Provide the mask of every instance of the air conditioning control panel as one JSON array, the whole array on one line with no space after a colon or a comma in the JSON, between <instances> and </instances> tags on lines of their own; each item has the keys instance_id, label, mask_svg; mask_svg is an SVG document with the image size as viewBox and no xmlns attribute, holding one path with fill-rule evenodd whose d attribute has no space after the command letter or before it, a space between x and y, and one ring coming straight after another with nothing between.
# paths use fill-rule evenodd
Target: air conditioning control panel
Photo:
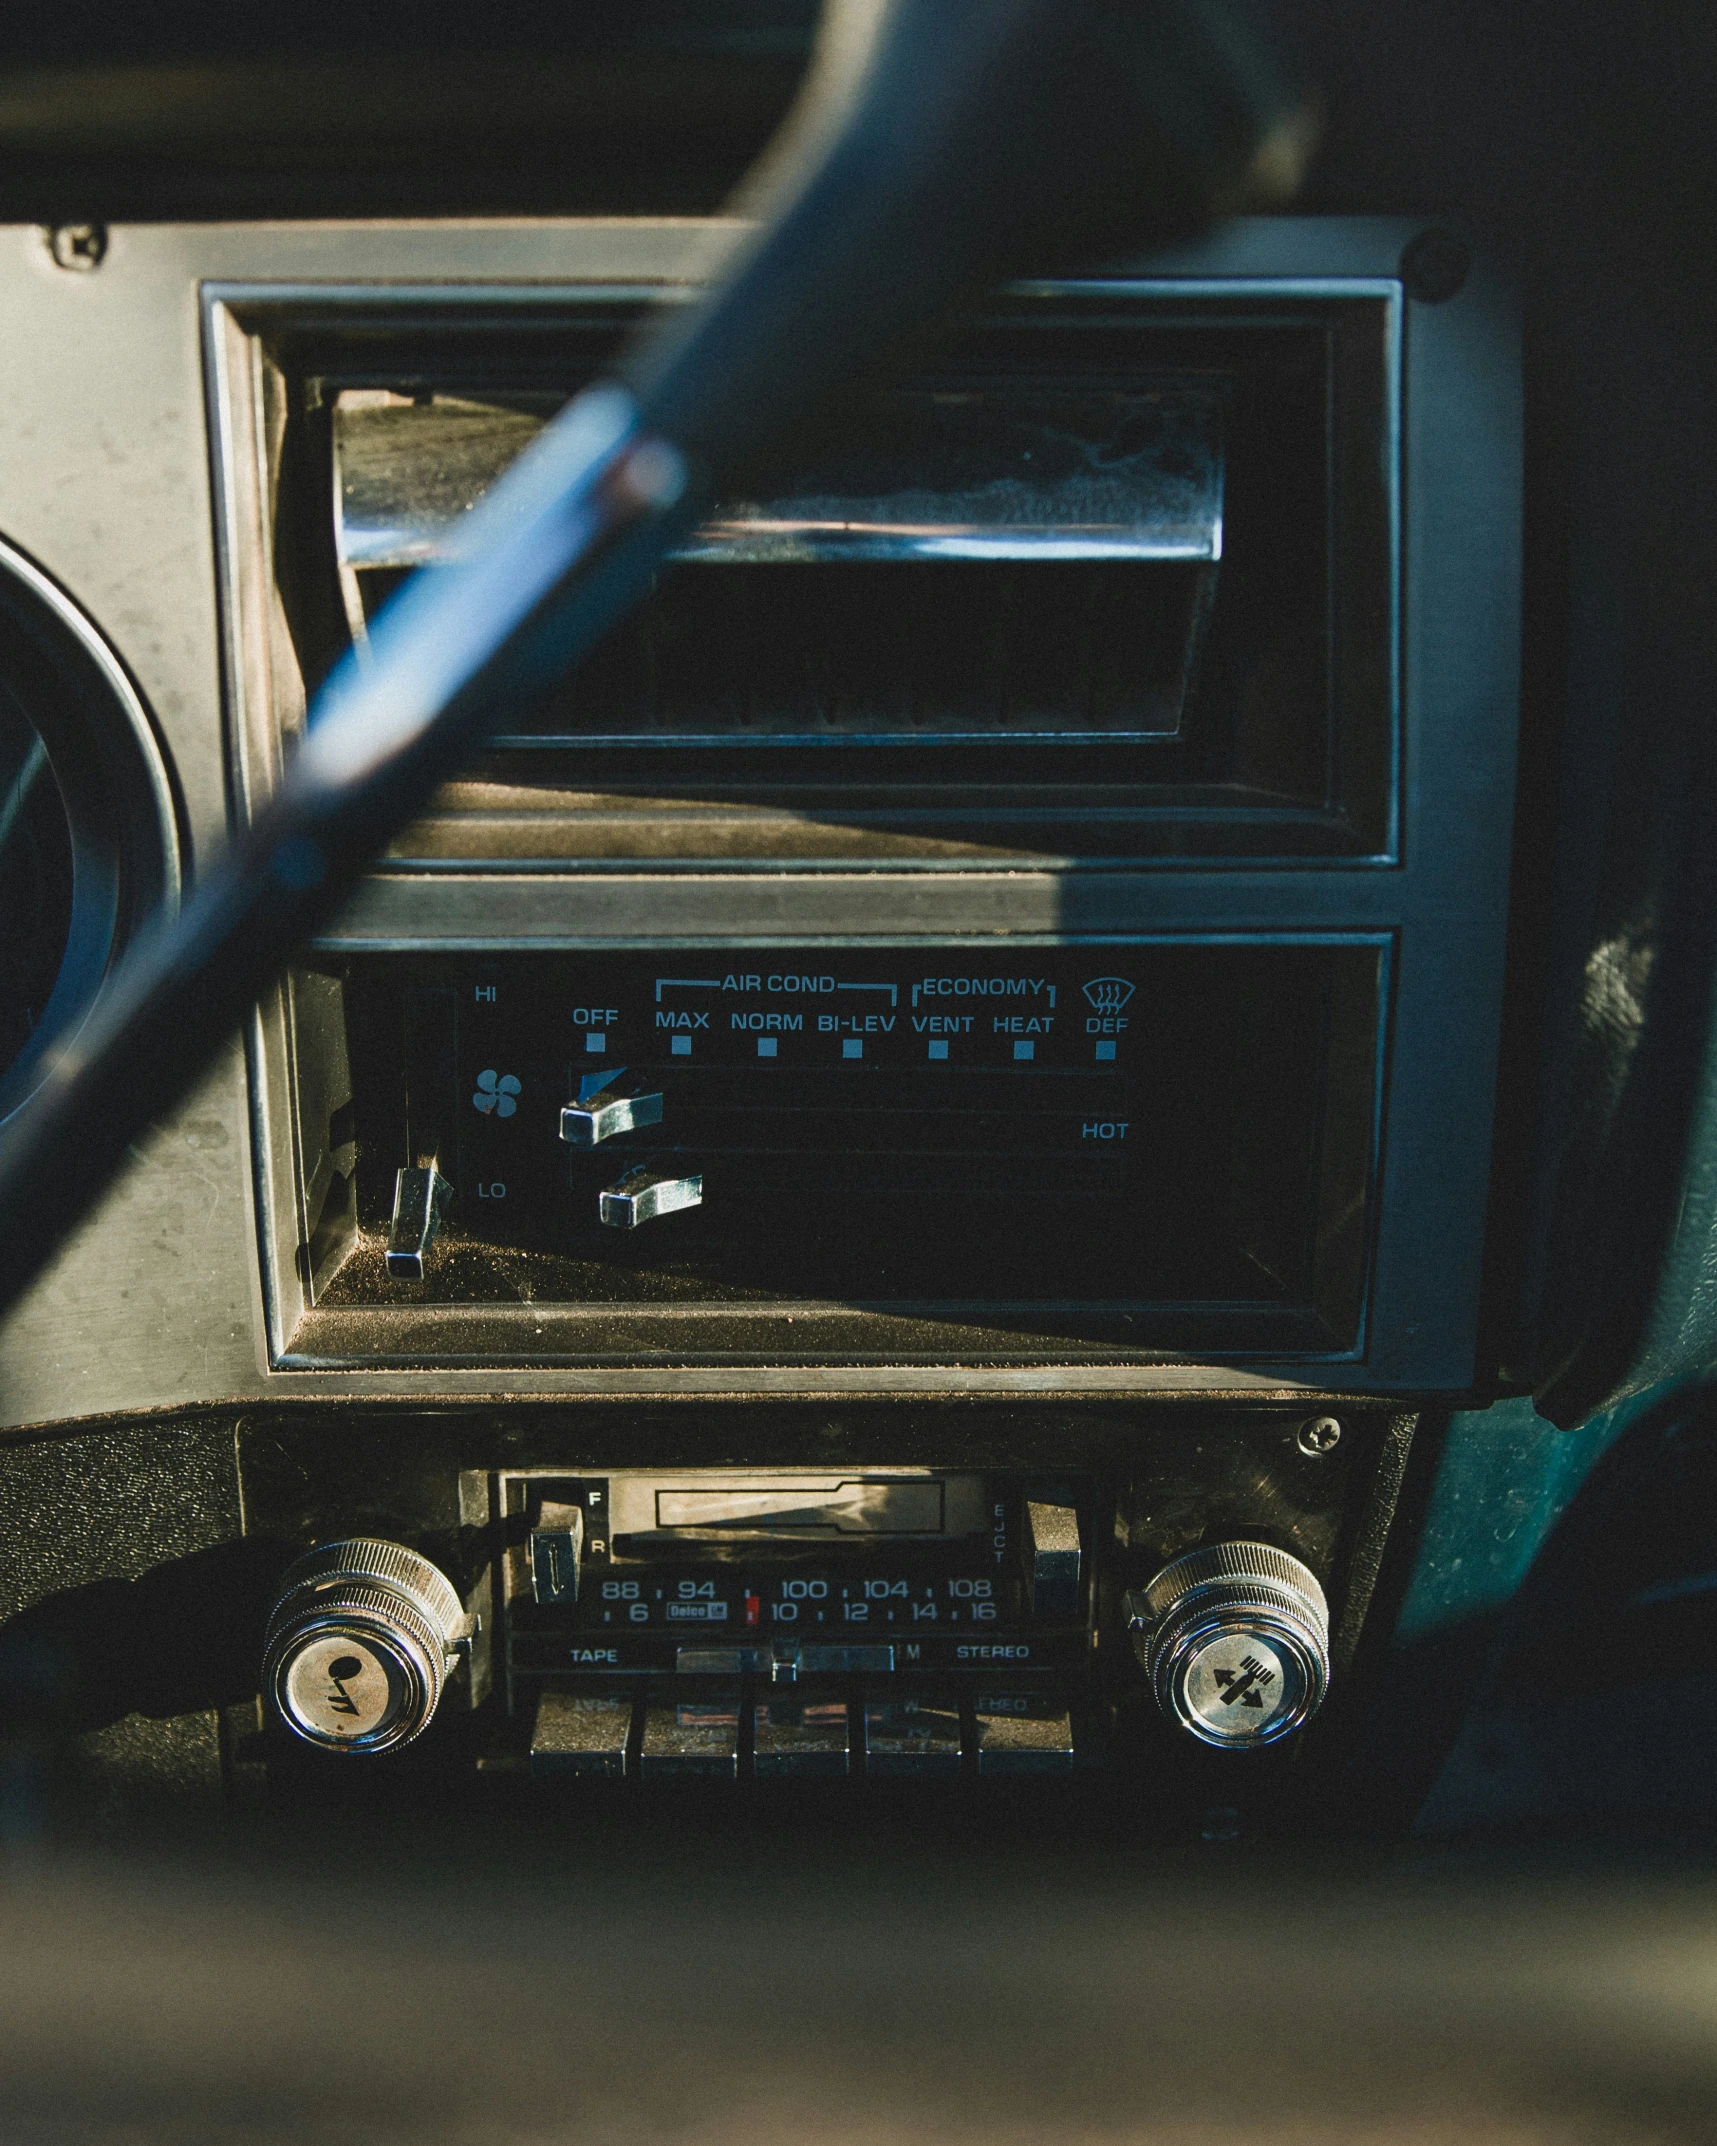
<instances>
[{"instance_id":1,"label":"air conditioning control panel","mask_svg":"<svg viewBox=\"0 0 1717 2146\"><path fill-rule=\"evenodd\" d=\"M633 1347L792 1357L858 1351L891 1355L1200 1345L1225 1354L1273 1347L1341 1359L1363 1335L1390 949L1382 936L1283 933L1246 944L1176 935L1085 945L918 944L902 947L469 953L354 957L298 978L300 1079L322 1034L333 1071L299 1115L306 1150L337 1120L343 1222L310 1232L305 1263L318 1246L315 1352L535 1358L610 1350L617 1319Z\"/></svg>"}]
</instances>

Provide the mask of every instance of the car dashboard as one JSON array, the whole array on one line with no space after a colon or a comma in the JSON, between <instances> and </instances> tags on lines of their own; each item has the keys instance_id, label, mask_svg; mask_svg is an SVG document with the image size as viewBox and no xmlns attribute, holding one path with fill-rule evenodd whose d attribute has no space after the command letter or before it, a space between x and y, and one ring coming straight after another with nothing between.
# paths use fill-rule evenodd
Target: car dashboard
<instances>
[{"instance_id":1,"label":"car dashboard","mask_svg":"<svg viewBox=\"0 0 1717 2146\"><path fill-rule=\"evenodd\" d=\"M1277 208L1036 245L686 508L632 608L574 663L552 649L278 971L78 1225L78 1171L5 1209L0 1276L41 1269L0 1321L0 2075L16 2121L50 2136L880 2138L1672 2138L1709 2132L1712 1769L1717 1215L1712 676L1710 33L1681 13L1316 3L1267 13L1295 40L1322 140ZM18 18L0 65L0 1181L139 965L270 822L330 707L374 689L399 633L571 408L729 281L757 233L759 159L817 61L811 0L266 10L166 1ZM1155 9L974 5L965 19L1144 21ZM986 217L1043 174L1021 153L989 170Z\"/></svg>"},{"instance_id":2,"label":"car dashboard","mask_svg":"<svg viewBox=\"0 0 1717 2146\"><path fill-rule=\"evenodd\" d=\"M186 1565L223 1640L203 1703L95 1729L221 1790L374 1766L534 1779L597 1795L680 1775L721 1782L1056 1779L1202 1808L1247 1764L1267 1804L1351 1758L1384 1648L1367 1622L1419 1422L1490 1381L1484 1265L1508 932L1521 562L1521 368L1509 278L1460 235L1405 218L1243 220L1179 254L1014 284L946 326L903 381L855 388L817 438L788 443L748 497L719 500L590 664L521 702L294 964L196 1098L161 1126L5 1330L9 1480L29 1503L75 1450L150 1475L142 1527L82 1495L66 1513L68 1571L113 1556L145 1596ZM650 309L680 305L719 272L740 225L651 216L340 225L128 225L87 247L29 226L7 233L5 332L15 415L0 431L13 753L59 787L13 778L39 822L14 1002L11 1099L25 1101L45 993L74 995L279 778L319 683L413 568L446 555L470 506Z\"/></svg>"}]
</instances>

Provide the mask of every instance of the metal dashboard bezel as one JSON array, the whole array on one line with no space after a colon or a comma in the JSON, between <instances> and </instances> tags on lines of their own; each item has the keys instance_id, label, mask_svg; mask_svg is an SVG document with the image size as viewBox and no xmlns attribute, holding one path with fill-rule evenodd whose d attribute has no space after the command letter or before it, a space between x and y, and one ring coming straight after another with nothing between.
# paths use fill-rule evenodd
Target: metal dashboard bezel
<instances>
[{"instance_id":1,"label":"metal dashboard bezel","mask_svg":"<svg viewBox=\"0 0 1717 2146\"><path fill-rule=\"evenodd\" d=\"M1507 893L1519 587L1519 378L1512 295L1482 260L1457 300L1438 306L1408 303L1395 264L1419 226L1404 220L1286 220L1237 224L1204 249L1096 280L1131 293L1387 293L1399 349L1399 422L1387 450L1401 465L1395 835L1385 853L1361 859L1015 869L797 869L758 861L733 872L638 866L550 873L379 870L326 941L333 948L819 943L876 935L955 941L970 933L1108 940L1164 929L1260 939L1339 930L1382 934L1394 947L1394 979L1379 1121L1384 1133L1369 1326L1361 1355L1313 1359L1036 1361L1016 1366L932 1364L538 1364L373 1366L390 1391L470 1389L622 1391L819 1390L887 1391L948 1382L962 1390L1157 1390L1178 1385L1379 1392L1465 1389L1473 1383ZM204 283L202 299L219 510L233 784L241 800L269 781L280 731L271 716L258 726L259 607L266 612L266 564L244 545L265 476L248 315L278 305L542 304L552 285L458 281ZM270 1368L289 1381L364 1373L363 1359L298 1355L292 1344L306 1308L280 1222L291 1213L284 1012L263 1008L250 1041ZM624 238L605 229L606 274L566 283L684 296L687 281L628 273ZM640 259L666 235L639 223ZM732 236L728 226L710 229L712 257Z\"/></svg>"}]
</instances>

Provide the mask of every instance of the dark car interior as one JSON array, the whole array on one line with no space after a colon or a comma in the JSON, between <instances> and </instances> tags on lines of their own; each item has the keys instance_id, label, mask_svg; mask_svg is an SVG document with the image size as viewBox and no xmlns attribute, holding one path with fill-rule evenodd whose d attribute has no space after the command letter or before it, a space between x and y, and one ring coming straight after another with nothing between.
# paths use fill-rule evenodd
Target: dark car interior
<instances>
[{"instance_id":1,"label":"dark car interior","mask_svg":"<svg viewBox=\"0 0 1717 2146\"><path fill-rule=\"evenodd\" d=\"M85 1L0 27L0 2003L0 2087L25 2141L1415 2141L1702 2139L1717 2078L1716 1294L1717 32L1704 10L1453 0L655 0L318 7Z\"/></svg>"}]
</instances>

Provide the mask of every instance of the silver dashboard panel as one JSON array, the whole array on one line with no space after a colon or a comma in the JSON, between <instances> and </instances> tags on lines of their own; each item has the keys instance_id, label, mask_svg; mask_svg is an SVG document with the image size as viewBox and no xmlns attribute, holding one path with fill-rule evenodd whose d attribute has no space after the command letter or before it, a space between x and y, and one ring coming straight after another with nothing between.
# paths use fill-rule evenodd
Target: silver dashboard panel
<instances>
[{"instance_id":1,"label":"silver dashboard panel","mask_svg":"<svg viewBox=\"0 0 1717 2146\"><path fill-rule=\"evenodd\" d=\"M35 228L0 228L0 532L80 602L113 641L153 715L181 796L194 867L277 766L281 677L264 559L244 541L264 478L252 349L231 312L239 298L510 297L572 284L680 295L715 271L742 231L735 224L621 220L118 227L96 273L59 270ZM1459 1260L1416 1254L1406 1226L1379 1246L1380 1275L1402 1331L1378 1336L1373 1363L1316 1367L1155 1362L965 1367L370 1369L289 1364L280 1345L291 1324L272 1217L290 1197L290 1136L277 1083L279 1008L264 1006L250 1034L140 1151L129 1170L0 1335L0 1426L32 1425L118 1412L270 1397L585 1395L1274 1393L1460 1387L1469 1382L1488 1155L1491 1056L1458 1070L1430 1053L1409 1071L1421 1102L1441 1079L1456 1081L1462 1134L1433 1163L1468 1228ZM331 936L336 944L556 945L847 933L1120 935L1161 929L1188 913L1172 874L968 866L960 870L530 875L380 873ZM1407 345L1409 422L1424 425L1435 397L1413 395L1411 373L1440 339L1481 374L1487 426L1447 491L1422 501L1407 556L1460 550L1462 581L1415 595L1423 657L1407 656L1405 696L1457 693L1467 713L1512 705L1518 466L1493 450L1519 421L1505 296L1479 276L1471 303L1447 308ZM1148 264L1150 278L1391 282L1409 223L1238 223L1203 249ZM1300 872L1292 914L1253 872L1213 867L1194 875L1201 929L1307 929L1356 921L1351 872ZM1448 977L1473 1019L1495 1031L1507 859L1467 859L1471 914L1491 916L1493 943L1476 971ZM1476 579L1493 607L1487 654L1452 688L1431 672L1439 619L1456 617ZM1439 961L1435 931L1422 931L1406 951L1419 990ZM1413 1333L1448 1337L1428 1352Z\"/></svg>"}]
</instances>

